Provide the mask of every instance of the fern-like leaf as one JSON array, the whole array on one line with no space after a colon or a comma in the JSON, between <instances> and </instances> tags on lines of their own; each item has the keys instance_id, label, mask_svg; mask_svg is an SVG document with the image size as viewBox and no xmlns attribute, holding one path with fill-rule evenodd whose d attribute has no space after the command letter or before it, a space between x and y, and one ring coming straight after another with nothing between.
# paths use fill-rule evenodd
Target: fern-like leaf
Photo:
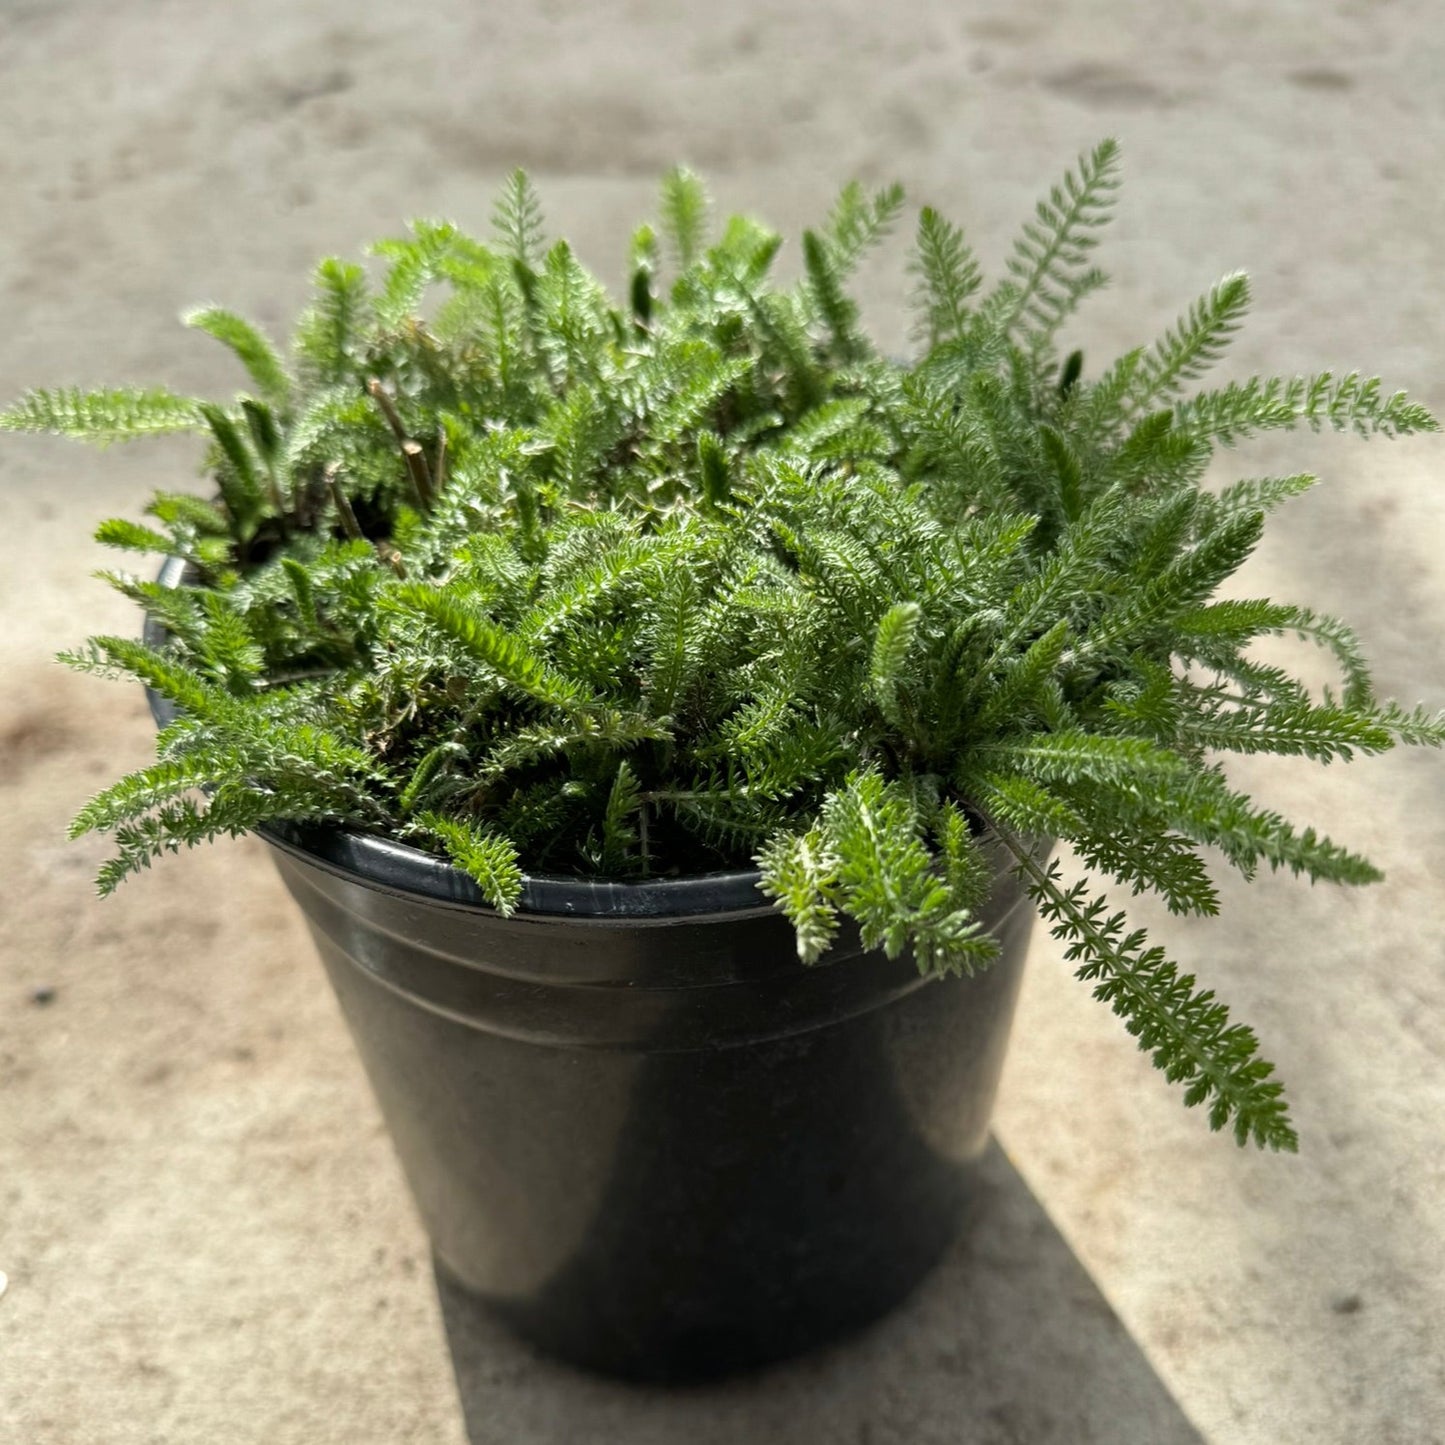
<instances>
[{"instance_id":1,"label":"fern-like leaf","mask_svg":"<svg viewBox=\"0 0 1445 1445\"><path fill-rule=\"evenodd\" d=\"M1098 242L1094 232L1106 222L1117 189L1118 143L1107 138L1086 154L1037 207L1035 218L1025 225L1007 265L1014 291L1008 304L1006 329L1019 327L1050 337L1085 294L1102 283L1102 274L1087 265L1087 258Z\"/></svg>"},{"instance_id":2,"label":"fern-like leaf","mask_svg":"<svg viewBox=\"0 0 1445 1445\"><path fill-rule=\"evenodd\" d=\"M1202 439L1228 444L1267 430L1291 429L1304 422L1315 429L1353 430L1362 435L1374 433L1395 436L1439 430L1439 424L1426 408L1409 400L1402 391L1384 395L1379 378L1366 379L1353 372L1339 379L1329 370L1312 376L1288 379L1255 377L1189 398L1175 407L1179 428Z\"/></svg>"},{"instance_id":3,"label":"fern-like leaf","mask_svg":"<svg viewBox=\"0 0 1445 1445\"><path fill-rule=\"evenodd\" d=\"M1159 947L1146 947L1142 933L1127 933L1124 914L1109 914L1104 898L1091 898L1083 882L1066 889L1059 882L1056 864L1042 869L1019 843L1005 835L1027 887L1055 936L1067 944L1066 957L1079 962L1078 977L1094 984L1094 996L1110 1004L1139 1044L1171 1082L1184 1084L1186 1105L1207 1104L1211 1129L1231 1126L1240 1145L1252 1141L1264 1148L1294 1152L1299 1144L1271 1064L1260 1058L1257 1039L1248 1028L1230 1022L1227 1009L1207 990L1196 990L1194 976L1183 974Z\"/></svg>"},{"instance_id":4,"label":"fern-like leaf","mask_svg":"<svg viewBox=\"0 0 1445 1445\"><path fill-rule=\"evenodd\" d=\"M326 258L318 265L315 276L315 301L299 320L294 342L297 356L319 383L328 386L355 379L358 362L357 347L366 306L368 288L363 267L334 258Z\"/></svg>"},{"instance_id":5,"label":"fern-like leaf","mask_svg":"<svg viewBox=\"0 0 1445 1445\"><path fill-rule=\"evenodd\" d=\"M806 964L816 963L830 947L839 927L839 915L831 896L837 885L837 861L830 853L822 830L815 828L802 835L782 834L772 839L757 855L755 860L761 871L760 889L773 899L794 926L798 956Z\"/></svg>"},{"instance_id":6,"label":"fern-like leaf","mask_svg":"<svg viewBox=\"0 0 1445 1445\"><path fill-rule=\"evenodd\" d=\"M922 609L915 602L900 602L890 608L880 620L875 634L870 669L870 686L880 709L889 721L899 725L902 721L898 696L904 684L909 654L913 647L922 619Z\"/></svg>"},{"instance_id":7,"label":"fern-like leaf","mask_svg":"<svg viewBox=\"0 0 1445 1445\"><path fill-rule=\"evenodd\" d=\"M859 356L862 350L857 331L859 316L858 307L844 292L839 268L834 258L816 232L805 230L803 238L804 263L812 298L817 310L828 330L834 350L840 358L852 360Z\"/></svg>"},{"instance_id":8,"label":"fern-like leaf","mask_svg":"<svg viewBox=\"0 0 1445 1445\"><path fill-rule=\"evenodd\" d=\"M705 245L710 208L709 198L701 180L685 167L676 167L663 180L660 205L660 228L671 249L675 262L679 269L686 270L699 258Z\"/></svg>"},{"instance_id":9,"label":"fern-like leaf","mask_svg":"<svg viewBox=\"0 0 1445 1445\"><path fill-rule=\"evenodd\" d=\"M603 813L601 846L599 852L599 869L603 876L620 877L633 870L633 853L639 842L639 832L634 820L644 805L636 775L624 759L619 765Z\"/></svg>"},{"instance_id":10,"label":"fern-like leaf","mask_svg":"<svg viewBox=\"0 0 1445 1445\"><path fill-rule=\"evenodd\" d=\"M1158 401L1178 392L1185 383L1197 379L1210 366L1218 361L1247 313L1250 297L1248 278L1241 272L1227 277L1196 303L1150 352L1133 375L1125 395L1125 405L1135 414L1143 413Z\"/></svg>"},{"instance_id":11,"label":"fern-like leaf","mask_svg":"<svg viewBox=\"0 0 1445 1445\"><path fill-rule=\"evenodd\" d=\"M264 400L283 409L290 403L291 383L281 358L274 346L257 328L235 313L225 309L213 306L193 309L183 314L183 324L205 332L230 349L242 364Z\"/></svg>"},{"instance_id":12,"label":"fern-like leaf","mask_svg":"<svg viewBox=\"0 0 1445 1445\"><path fill-rule=\"evenodd\" d=\"M25 393L14 405L0 413L0 430L57 434L101 446L159 435L200 430L204 425L200 402L160 389L119 389L88 391L72 388L52 391L34 390Z\"/></svg>"},{"instance_id":13,"label":"fern-like leaf","mask_svg":"<svg viewBox=\"0 0 1445 1445\"><path fill-rule=\"evenodd\" d=\"M448 596L443 590L422 584L411 584L395 589L389 596L391 605L424 618L519 692L549 706L575 711L589 700L585 688L560 674L517 637Z\"/></svg>"},{"instance_id":14,"label":"fern-like leaf","mask_svg":"<svg viewBox=\"0 0 1445 1445\"><path fill-rule=\"evenodd\" d=\"M870 197L856 180L843 188L818 239L840 281L850 275L864 255L883 240L895 223L904 203L904 189L895 182Z\"/></svg>"},{"instance_id":15,"label":"fern-like leaf","mask_svg":"<svg viewBox=\"0 0 1445 1445\"><path fill-rule=\"evenodd\" d=\"M96 529L95 540L103 545L119 549L158 554L164 557L176 547L173 539L142 525L122 519L109 519Z\"/></svg>"},{"instance_id":16,"label":"fern-like leaf","mask_svg":"<svg viewBox=\"0 0 1445 1445\"><path fill-rule=\"evenodd\" d=\"M504 917L512 916L521 893L523 878L514 846L506 838L468 823L428 812L418 816L417 824L443 845L451 859L477 883L487 901Z\"/></svg>"},{"instance_id":17,"label":"fern-like leaf","mask_svg":"<svg viewBox=\"0 0 1445 1445\"><path fill-rule=\"evenodd\" d=\"M920 212L914 256L909 269L918 278L912 301L916 317L915 335L932 347L944 341L959 341L967 334L971 316L969 302L981 284L982 272L961 230L928 206Z\"/></svg>"},{"instance_id":18,"label":"fern-like leaf","mask_svg":"<svg viewBox=\"0 0 1445 1445\"><path fill-rule=\"evenodd\" d=\"M510 258L533 271L539 269L545 248L544 235L544 220L540 202L525 171L519 168L511 173L495 204L492 217L493 230L499 246Z\"/></svg>"}]
</instances>

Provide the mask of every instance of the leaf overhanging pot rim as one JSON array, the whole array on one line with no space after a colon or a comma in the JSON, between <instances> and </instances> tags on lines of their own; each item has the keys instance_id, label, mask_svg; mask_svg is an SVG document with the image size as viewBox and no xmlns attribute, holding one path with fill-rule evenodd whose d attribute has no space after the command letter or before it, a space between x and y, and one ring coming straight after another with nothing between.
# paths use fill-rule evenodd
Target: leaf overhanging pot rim
<instances>
[{"instance_id":1,"label":"leaf overhanging pot rim","mask_svg":"<svg viewBox=\"0 0 1445 1445\"><path fill-rule=\"evenodd\" d=\"M516 918L558 917L624 921L724 915L731 918L771 914L776 911L759 891L760 873L754 869L635 881L562 875L524 874ZM498 916L470 877L457 867L408 844L336 825L303 825L280 821L258 825L254 831L271 845L370 887L488 916Z\"/></svg>"},{"instance_id":2,"label":"leaf overhanging pot rim","mask_svg":"<svg viewBox=\"0 0 1445 1445\"><path fill-rule=\"evenodd\" d=\"M755 868L634 881L572 875L524 874L516 916L523 918L564 918L620 921L718 916L736 919L779 912L760 890L761 872ZM272 845L369 887L496 917L474 880L460 868L402 841L332 824L302 824L278 820L258 825L254 831ZM176 707L147 686L146 697L157 727L165 727L177 717ZM156 579L162 586L179 587L188 567L183 558L167 557ZM155 646L166 639L165 629L148 616L143 628L143 640Z\"/></svg>"},{"instance_id":3,"label":"leaf overhanging pot rim","mask_svg":"<svg viewBox=\"0 0 1445 1445\"><path fill-rule=\"evenodd\" d=\"M517 915L621 920L719 915L738 917L771 913L776 910L759 890L759 870L727 870L670 878L629 881L573 875L524 874ZM258 825L254 831L272 845L371 887L489 915L495 914L470 876L454 865L402 841L332 824L297 824L284 819ZM145 688L148 704L158 728L175 720L177 708L150 688ZM180 557L168 557L156 578L162 586L175 587L182 583L188 564ZM148 617L142 633L153 646L165 640L165 629Z\"/></svg>"}]
</instances>

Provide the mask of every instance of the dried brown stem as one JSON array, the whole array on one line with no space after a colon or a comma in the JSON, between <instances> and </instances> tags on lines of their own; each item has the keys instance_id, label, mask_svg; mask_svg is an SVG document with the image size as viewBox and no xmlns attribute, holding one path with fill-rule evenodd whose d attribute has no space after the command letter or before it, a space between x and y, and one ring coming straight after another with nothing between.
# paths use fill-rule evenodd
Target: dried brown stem
<instances>
[{"instance_id":1,"label":"dried brown stem","mask_svg":"<svg viewBox=\"0 0 1445 1445\"><path fill-rule=\"evenodd\" d=\"M407 433L393 401L384 388L379 378L371 376L367 383L367 391L375 402L399 442L406 442Z\"/></svg>"},{"instance_id":2,"label":"dried brown stem","mask_svg":"<svg viewBox=\"0 0 1445 1445\"><path fill-rule=\"evenodd\" d=\"M429 510L432 502L431 485L431 478L421 443L408 439L401 444L415 501L420 510Z\"/></svg>"},{"instance_id":3,"label":"dried brown stem","mask_svg":"<svg viewBox=\"0 0 1445 1445\"><path fill-rule=\"evenodd\" d=\"M339 478L339 466L335 463L329 463L325 472L325 479L343 530L349 539L355 541L364 540L364 535L349 501L340 485Z\"/></svg>"},{"instance_id":4,"label":"dried brown stem","mask_svg":"<svg viewBox=\"0 0 1445 1445\"><path fill-rule=\"evenodd\" d=\"M399 551L386 540L379 540L374 545L380 559L401 579L405 579L407 575L407 570L403 559Z\"/></svg>"},{"instance_id":5,"label":"dried brown stem","mask_svg":"<svg viewBox=\"0 0 1445 1445\"><path fill-rule=\"evenodd\" d=\"M439 424L438 428L433 471L433 498L438 498L442 495L446 479L448 458L446 426Z\"/></svg>"},{"instance_id":6,"label":"dried brown stem","mask_svg":"<svg viewBox=\"0 0 1445 1445\"><path fill-rule=\"evenodd\" d=\"M431 474L427 466L422 446L409 437L394 402L377 377L371 377L367 383L367 391L378 407L401 447L415 504L420 511L429 510L433 500Z\"/></svg>"}]
</instances>

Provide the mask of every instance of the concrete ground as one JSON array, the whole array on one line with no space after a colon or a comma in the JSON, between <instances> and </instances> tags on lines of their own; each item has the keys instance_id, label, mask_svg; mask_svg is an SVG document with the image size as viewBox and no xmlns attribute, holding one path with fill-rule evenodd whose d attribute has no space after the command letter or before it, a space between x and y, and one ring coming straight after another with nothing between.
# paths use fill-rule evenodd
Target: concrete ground
<instances>
[{"instance_id":1,"label":"concrete ground","mask_svg":"<svg viewBox=\"0 0 1445 1445\"><path fill-rule=\"evenodd\" d=\"M1224 918L1197 926L1138 911L1262 1033L1291 1091L1305 1144L1298 1159L1239 1152L1186 1112L1043 936L1037 937L998 1114L983 1218L916 1302L861 1341L731 1388L668 1395L604 1385L535 1360L435 1286L402 1181L310 946L259 845L245 841L172 861L102 905L88 887L100 848L63 842L63 823L90 792L147 755L150 728L135 692L68 675L47 658L89 631L133 629L135 619L86 574L103 561L90 526L193 474L184 442L93 455L59 443L10 438L0 450L3 969L0 988L0 1439L18 1445L376 1442L860 1442L1098 1445L1428 1445L1445 1439L1445 979L1445 757L1401 754L1335 769L1242 763L1235 776L1288 815L1315 822L1376 858L1389 881L1362 893L1314 889L1284 878L1227 887ZM1256 317L1238 345L1236 368L1368 367L1443 411L1445 32L1432 0L1295 0L1278 4L776 3L390 5L371 0L4 0L0 3L1 397L26 385L151 380L218 394L238 381L218 347L173 323L183 305L223 300L278 328L301 301L308 264L431 213L483 227L498 179L518 162L534 171L554 226L610 277L661 170L681 156L706 171L719 197L797 233L846 177L893 178L962 220L994 261L1037 190L1104 133L1125 142L1129 185L1107 259L1116 281L1078 330L1096 352L1150 338L1218 274L1242 265L1256 278ZM1362 632L1385 694L1445 707L1445 439L1373 444L1302 436L1240 451L1233 475L1320 468L1328 483L1283 515L1239 586L1345 614ZM901 343L901 244L872 273L880 333Z\"/></svg>"}]
</instances>

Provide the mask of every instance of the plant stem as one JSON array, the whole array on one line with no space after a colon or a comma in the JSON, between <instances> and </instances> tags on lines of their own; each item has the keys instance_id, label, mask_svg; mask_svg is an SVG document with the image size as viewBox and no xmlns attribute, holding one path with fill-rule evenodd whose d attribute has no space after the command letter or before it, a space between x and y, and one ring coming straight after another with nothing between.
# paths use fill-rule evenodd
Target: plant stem
<instances>
[{"instance_id":1,"label":"plant stem","mask_svg":"<svg viewBox=\"0 0 1445 1445\"><path fill-rule=\"evenodd\" d=\"M448 452L447 447L447 433L444 425L438 424L433 475L433 499L438 498L442 495L447 475Z\"/></svg>"},{"instance_id":2,"label":"plant stem","mask_svg":"<svg viewBox=\"0 0 1445 1445\"><path fill-rule=\"evenodd\" d=\"M371 377L366 384L368 393L376 403L401 448L414 501L419 511L428 511L431 504L431 480L421 445L408 436L401 417L392 399L385 390L379 378Z\"/></svg>"},{"instance_id":3,"label":"plant stem","mask_svg":"<svg viewBox=\"0 0 1445 1445\"><path fill-rule=\"evenodd\" d=\"M402 442L402 449L414 498L420 510L429 511L432 502L430 474L426 464L423 448L417 441L408 439Z\"/></svg>"},{"instance_id":4,"label":"plant stem","mask_svg":"<svg viewBox=\"0 0 1445 1445\"><path fill-rule=\"evenodd\" d=\"M340 485L339 478L339 467L334 463L330 463L326 469L326 482L335 506L343 530L349 539L355 541L364 540L364 535L349 501Z\"/></svg>"}]
</instances>

